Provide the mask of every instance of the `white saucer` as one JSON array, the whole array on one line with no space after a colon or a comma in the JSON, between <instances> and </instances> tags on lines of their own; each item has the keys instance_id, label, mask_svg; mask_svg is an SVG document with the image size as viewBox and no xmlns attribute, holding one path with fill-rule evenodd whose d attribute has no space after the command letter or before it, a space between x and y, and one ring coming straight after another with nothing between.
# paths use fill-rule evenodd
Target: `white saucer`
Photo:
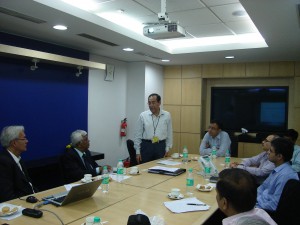
<instances>
[{"instance_id":1,"label":"white saucer","mask_svg":"<svg viewBox=\"0 0 300 225\"><path fill-rule=\"evenodd\" d=\"M92 182L92 179L91 181L87 181L83 178L82 177L81 182L85 183Z\"/></svg>"},{"instance_id":2,"label":"white saucer","mask_svg":"<svg viewBox=\"0 0 300 225\"><path fill-rule=\"evenodd\" d=\"M183 199L185 197L183 196L185 195L181 194L177 197L172 196L170 192L168 195L168 198L175 200Z\"/></svg>"},{"instance_id":3,"label":"white saucer","mask_svg":"<svg viewBox=\"0 0 300 225\"><path fill-rule=\"evenodd\" d=\"M198 184L196 187L198 191L205 192L209 192L213 190L213 186L208 185L204 185Z\"/></svg>"},{"instance_id":4,"label":"white saucer","mask_svg":"<svg viewBox=\"0 0 300 225\"><path fill-rule=\"evenodd\" d=\"M139 172L135 173L129 172L129 175L135 176L136 175L140 175L140 173Z\"/></svg>"}]
</instances>

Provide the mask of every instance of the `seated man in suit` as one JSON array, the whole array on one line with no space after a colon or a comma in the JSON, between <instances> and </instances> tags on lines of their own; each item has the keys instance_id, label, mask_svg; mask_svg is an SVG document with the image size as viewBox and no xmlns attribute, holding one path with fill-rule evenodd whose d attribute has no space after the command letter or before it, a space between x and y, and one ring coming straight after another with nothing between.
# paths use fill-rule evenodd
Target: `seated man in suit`
<instances>
[{"instance_id":1,"label":"seated man in suit","mask_svg":"<svg viewBox=\"0 0 300 225\"><path fill-rule=\"evenodd\" d=\"M215 146L217 151L216 152L216 156L225 156L226 151L230 149L231 141L229 136L227 132L223 131L222 124L220 121L216 120L212 120L208 128L208 132L205 134L201 143L199 151L201 156L208 155L210 155L212 151L212 147Z\"/></svg>"},{"instance_id":2,"label":"seated man in suit","mask_svg":"<svg viewBox=\"0 0 300 225\"><path fill-rule=\"evenodd\" d=\"M71 147L66 149L66 150L62 156L61 161L63 172L65 179L65 183L71 183L79 180L83 178L85 174L92 174L92 176L96 176L102 173L102 167L100 166L92 159L90 151L88 150L89 146L89 142L88 136L86 131L80 130L75 130L71 135ZM110 165L108 168L110 169Z\"/></svg>"},{"instance_id":3,"label":"seated man in suit","mask_svg":"<svg viewBox=\"0 0 300 225\"><path fill-rule=\"evenodd\" d=\"M262 224L277 225L274 221L269 215L268 213L263 210L258 208L254 208L256 203L257 191L256 183L254 177L248 172L244 170L240 169L226 169L221 171L219 175L219 179L216 185L216 190L217 194L216 198L219 209L228 217L222 220L222 224L225 225L250 224L246 222L252 221L251 225L252 224Z\"/></svg>"},{"instance_id":4,"label":"seated man in suit","mask_svg":"<svg viewBox=\"0 0 300 225\"><path fill-rule=\"evenodd\" d=\"M273 170L275 166L273 162L269 161L268 156L268 152L271 146L271 141L280 136L273 134L268 136L267 136L265 140L262 141L262 147L264 151L261 153L257 155L250 158L245 159L240 163L235 162L231 163L231 168L238 168L246 170L255 176L258 184L260 185L267 177Z\"/></svg>"},{"instance_id":5,"label":"seated man in suit","mask_svg":"<svg viewBox=\"0 0 300 225\"><path fill-rule=\"evenodd\" d=\"M298 132L296 130L292 129L289 129L285 132L284 137L289 139L293 142L294 146L294 149L292 159L291 158L292 167L295 171L299 173L300 171L300 146L296 144L296 143L298 136Z\"/></svg>"},{"instance_id":6,"label":"seated man in suit","mask_svg":"<svg viewBox=\"0 0 300 225\"><path fill-rule=\"evenodd\" d=\"M32 194L37 191L32 185L31 180L28 175L28 173L21 160L21 154L27 150L27 145L28 141L25 134L23 126L9 126L2 129L0 140L4 150L0 152L0 185L1 189L0 194L0 202L2 202L28 195Z\"/></svg>"},{"instance_id":7,"label":"seated man in suit","mask_svg":"<svg viewBox=\"0 0 300 225\"><path fill-rule=\"evenodd\" d=\"M299 180L298 175L292 168L290 164L291 159L293 154L293 143L289 140L285 138L275 138L271 143L271 147L268 152L268 156L269 160L275 164L275 168L264 182L258 188L257 202L256 207L264 209L270 211L276 211L280 197L284 187L287 181L291 179Z\"/></svg>"}]
</instances>

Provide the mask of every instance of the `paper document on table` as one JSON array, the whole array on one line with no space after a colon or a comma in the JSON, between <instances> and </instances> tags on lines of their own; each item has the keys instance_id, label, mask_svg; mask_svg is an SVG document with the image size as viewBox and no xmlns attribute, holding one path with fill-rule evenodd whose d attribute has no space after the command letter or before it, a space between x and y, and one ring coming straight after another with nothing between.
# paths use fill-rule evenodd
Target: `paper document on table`
<instances>
[{"instance_id":1,"label":"paper document on table","mask_svg":"<svg viewBox=\"0 0 300 225\"><path fill-rule=\"evenodd\" d=\"M170 165L179 165L183 163L169 160L160 160L162 161L158 161L157 164Z\"/></svg>"},{"instance_id":2,"label":"paper document on table","mask_svg":"<svg viewBox=\"0 0 300 225\"><path fill-rule=\"evenodd\" d=\"M210 206L200 201L195 197L191 197L193 198L187 198L180 200L165 202L164 203L164 204L168 209L174 213L181 213L193 211L204 211L209 209L210 207Z\"/></svg>"},{"instance_id":3,"label":"paper document on table","mask_svg":"<svg viewBox=\"0 0 300 225\"><path fill-rule=\"evenodd\" d=\"M174 172L178 170L179 169L181 168L171 168L159 166L155 166L148 169L149 170L159 170L163 171Z\"/></svg>"},{"instance_id":4,"label":"paper document on table","mask_svg":"<svg viewBox=\"0 0 300 225\"><path fill-rule=\"evenodd\" d=\"M111 178L115 181L117 181L117 174L110 174L110 178ZM123 180L130 178L132 176L123 175Z\"/></svg>"}]
</instances>

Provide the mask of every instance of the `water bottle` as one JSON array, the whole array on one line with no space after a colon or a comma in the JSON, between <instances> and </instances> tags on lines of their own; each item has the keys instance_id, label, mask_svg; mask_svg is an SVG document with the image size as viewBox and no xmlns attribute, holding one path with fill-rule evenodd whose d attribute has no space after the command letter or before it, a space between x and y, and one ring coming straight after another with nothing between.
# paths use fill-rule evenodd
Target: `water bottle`
<instances>
[{"instance_id":1,"label":"water bottle","mask_svg":"<svg viewBox=\"0 0 300 225\"><path fill-rule=\"evenodd\" d=\"M118 162L117 167L117 182L121 182L120 183L123 181L124 171L124 166L122 161L121 158Z\"/></svg>"},{"instance_id":2,"label":"water bottle","mask_svg":"<svg viewBox=\"0 0 300 225\"><path fill-rule=\"evenodd\" d=\"M94 221L93 225L101 225L102 223L101 222L101 218L99 217L94 217Z\"/></svg>"},{"instance_id":3,"label":"water bottle","mask_svg":"<svg viewBox=\"0 0 300 225\"><path fill-rule=\"evenodd\" d=\"M194 183L193 169L191 167L188 171L186 181L186 191L187 195L191 195L189 196L193 195Z\"/></svg>"},{"instance_id":4,"label":"water bottle","mask_svg":"<svg viewBox=\"0 0 300 225\"><path fill-rule=\"evenodd\" d=\"M210 159L208 156L206 159L205 157L205 162L206 160L204 170L204 175L205 179L209 179L211 175L211 170Z\"/></svg>"},{"instance_id":5,"label":"water bottle","mask_svg":"<svg viewBox=\"0 0 300 225\"><path fill-rule=\"evenodd\" d=\"M188 161L188 150L186 146L184 146L183 151L183 160L181 160L185 163L189 162Z\"/></svg>"},{"instance_id":6,"label":"water bottle","mask_svg":"<svg viewBox=\"0 0 300 225\"><path fill-rule=\"evenodd\" d=\"M108 193L109 189L109 175L108 171L107 166L105 166L103 167L102 176L102 181L101 188L103 193Z\"/></svg>"},{"instance_id":7,"label":"water bottle","mask_svg":"<svg viewBox=\"0 0 300 225\"><path fill-rule=\"evenodd\" d=\"M211 152L212 159L216 159L217 155L216 156L217 150L217 149L215 145L213 146L212 147L212 154Z\"/></svg>"},{"instance_id":8,"label":"water bottle","mask_svg":"<svg viewBox=\"0 0 300 225\"><path fill-rule=\"evenodd\" d=\"M226 150L225 157L225 168L229 168L230 166L230 150L228 150L230 149Z\"/></svg>"}]
</instances>

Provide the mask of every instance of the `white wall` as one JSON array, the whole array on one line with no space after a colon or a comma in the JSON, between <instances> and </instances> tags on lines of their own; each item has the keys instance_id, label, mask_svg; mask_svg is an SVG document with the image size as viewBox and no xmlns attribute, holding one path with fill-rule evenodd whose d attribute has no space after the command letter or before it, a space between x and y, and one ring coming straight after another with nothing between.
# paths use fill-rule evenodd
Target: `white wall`
<instances>
[{"instance_id":1,"label":"white wall","mask_svg":"<svg viewBox=\"0 0 300 225\"><path fill-rule=\"evenodd\" d=\"M163 87L164 83L163 76L163 70L162 66L149 63L146 63L145 70L145 109L148 109L148 96L153 93L156 93L160 95L163 100Z\"/></svg>"},{"instance_id":2,"label":"white wall","mask_svg":"<svg viewBox=\"0 0 300 225\"><path fill-rule=\"evenodd\" d=\"M129 139L133 139L136 126L136 123L138 119L139 114L143 111L144 111L145 95L145 63L141 62L134 62L136 63L131 63L128 65L127 88L127 109L126 109L128 121L127 138Z\"/></svg>"},{"instance_id":3,"label":"white wall","mask_svg":"<svg viewBox=\"0 0 300 225\"><path fill-rule=\"evenodd\" d=\"M114 65L115 67L114 79L112 82L104 81L105 71L97 70L90 70L89 74L88 109L88 131L90 142L90 150L105 153L105 159L100 161L100 165L108 164L112 166L116 166L118 159L124 159L129 156L126 144L126 139L133 139L137 120L140 113L146 109L148 109L147 102L148 95L155 92L163 96L163 74L162 67L157 65L143 62L126 63L98 56L91 55L89 60ZM123 118L128 118L128 122L127 137L120 138L120 123Z\"/></svg>"},{"instance_id":4,"label":"white wall","mask_svg":"<svg viewBox=\"0 0 300 225\"><path fill-rule=\"evenodd\" d=\"M112 82L104 81L105 71L99 70L90 70L89 75L88 108L88 131L90 142L90 150L105 153L105 159L99 162L101 165L108 164L112 166L116 166L118 159L123 159L128 157L128 153L126 145L125 138L122 139L119 134L120 130L120 121L126 117L127 73L127 64L117 61L102 58L98 56L90 56L91 61L101 62L115 65L114 79Z\"/></svg>"}]
</instances>

